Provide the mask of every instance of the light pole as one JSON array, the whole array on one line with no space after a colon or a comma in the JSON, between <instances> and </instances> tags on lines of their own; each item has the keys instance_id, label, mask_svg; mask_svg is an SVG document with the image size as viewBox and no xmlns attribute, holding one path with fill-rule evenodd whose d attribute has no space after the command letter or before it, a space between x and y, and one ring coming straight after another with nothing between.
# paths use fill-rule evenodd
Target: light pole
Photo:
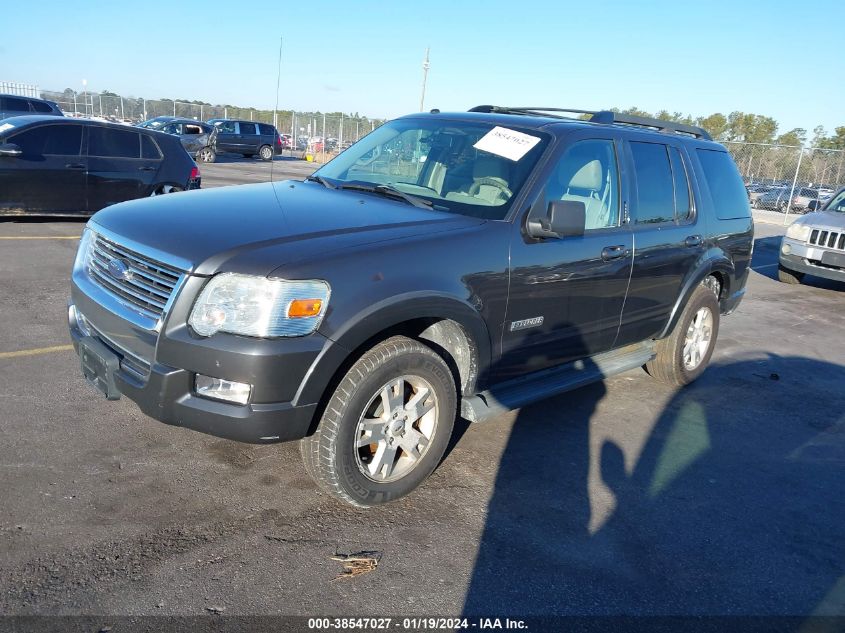
<instances>
[{"instance_id":1,"label":"light pole","mask_svg":"<svg viewBox=\"0 0 845 633\"><path fill-rule=\"evenodd\" d=\"M423 69L423 73L422 90L420 102L420 112L424 111L424 103L426 87L427 79L427 75L430 67L429 58L429 47L426 50L426 55L422 65Z\"/></svg>"}]
</instances>

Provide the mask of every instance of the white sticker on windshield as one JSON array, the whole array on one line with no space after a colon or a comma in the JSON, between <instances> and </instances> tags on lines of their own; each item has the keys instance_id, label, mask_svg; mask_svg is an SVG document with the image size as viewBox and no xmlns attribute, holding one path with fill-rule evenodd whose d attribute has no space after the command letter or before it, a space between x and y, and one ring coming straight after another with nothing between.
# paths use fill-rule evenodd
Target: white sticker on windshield
<instances>
[{"instance_id":1,"label":"white sticker on windshield","mask_svg":"<svg viewBox=\"0 0 845 633\"><path fill-rule=\"evenodd\" d=\"M14 125L9 123L2 123L4 124L0 124L0 133L1 133L5 131L14 127Z\"/></svg>"},{"instance_id":2,"label":"white sticker on windshield","mask_svg":"<svg viewBox=\"0 0 845 633\"><path fill-rule=\"evenodd\" d=\"M473 145L476 149L481 150L507 158L513 161L518 161L539 142L540 138L502 127L496 126Z\"/></svg>"}]
</instances>

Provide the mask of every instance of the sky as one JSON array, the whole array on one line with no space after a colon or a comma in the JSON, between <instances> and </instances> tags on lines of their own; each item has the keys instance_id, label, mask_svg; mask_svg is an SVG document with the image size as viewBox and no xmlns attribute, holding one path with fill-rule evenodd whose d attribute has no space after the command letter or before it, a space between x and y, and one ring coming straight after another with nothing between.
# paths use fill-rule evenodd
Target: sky
<instances>
[{"instance_id":1,"label":"sky","mask_svg":"<svg viewBox=\"0 0 845 633\"><path fill-rule=\"evenodd\" d=\"M36 2L8 2L4 8L4 35L0 43L0 80L36 84L44 90L83 89L83 78L91 91L109 90L127 96L186 99L271 109L275 104L280 37L282 42L280 109L356 113L374 118L391 118L419 110L425 50L431 48L425 107L453 111L484 104L602 109L613 107L676 111L695 116L739 110L774 117L781 133L796 128L845 126L845 52L838 34L845 17L843 0L709 0L705 2L565 1L462 0L319 2L178 2L109 3Z\"/></svg>"}]
</instances>

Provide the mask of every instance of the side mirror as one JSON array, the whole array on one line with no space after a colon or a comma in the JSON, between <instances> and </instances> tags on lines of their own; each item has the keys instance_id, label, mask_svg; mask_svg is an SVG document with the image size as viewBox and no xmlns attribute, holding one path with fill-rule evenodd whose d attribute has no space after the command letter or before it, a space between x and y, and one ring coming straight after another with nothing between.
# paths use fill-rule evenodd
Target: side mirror
<instances>
[{"instance_id":1,"label":"side mirror","mask_svg":"<svg viewBox=\"0 0 845 633\"><path fill-rule=\"evenodd\" d=\"M545 216L528 221L526 228L529 236L537 238L558 238L583 236L585 231L586 219L585 204L579 201L564 200L550 202Z\"/></svg>"},{"instance_id":2,"label":"side mirror","mask_svg":"<svg viewBox=\"0 0 845 633\"><path fill-rule=\"evenodd\" d=\"M21 155L22 151L18 145L11 143L5 143L0 146L0 156L16 157Z\"/></svg>"}]
</instances>

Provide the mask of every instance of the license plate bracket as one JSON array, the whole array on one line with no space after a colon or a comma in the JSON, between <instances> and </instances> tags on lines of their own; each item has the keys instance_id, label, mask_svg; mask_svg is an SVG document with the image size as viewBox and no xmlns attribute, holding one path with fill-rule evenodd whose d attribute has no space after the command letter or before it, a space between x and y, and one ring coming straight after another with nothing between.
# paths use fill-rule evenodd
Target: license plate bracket
<instances>
[{"instance_id":1,"label":"license plate bracket","mask_svg":"<svg viewBox=\"0 0 845 633\"><path fill-rule=\"evenodd\" d=\"M840 253L829 251L824 251L821 258L821 262L826 265L841 268L845 268L845 253Z\"/></svg>"},{"instance_id":2,"label":"license plate bracket","mask_svg":"<svg viewBox=\"0 0 845 633\"><path fill-rule=\"evenodd\" d=\"M119 400L121 395L116 386L114 375L119 369L120 358L100 341L90 336L86 336L81 339L78 346L78 351L83 374L87 381L106 396L107 400Z\"/></svg>"}]
</instances>

